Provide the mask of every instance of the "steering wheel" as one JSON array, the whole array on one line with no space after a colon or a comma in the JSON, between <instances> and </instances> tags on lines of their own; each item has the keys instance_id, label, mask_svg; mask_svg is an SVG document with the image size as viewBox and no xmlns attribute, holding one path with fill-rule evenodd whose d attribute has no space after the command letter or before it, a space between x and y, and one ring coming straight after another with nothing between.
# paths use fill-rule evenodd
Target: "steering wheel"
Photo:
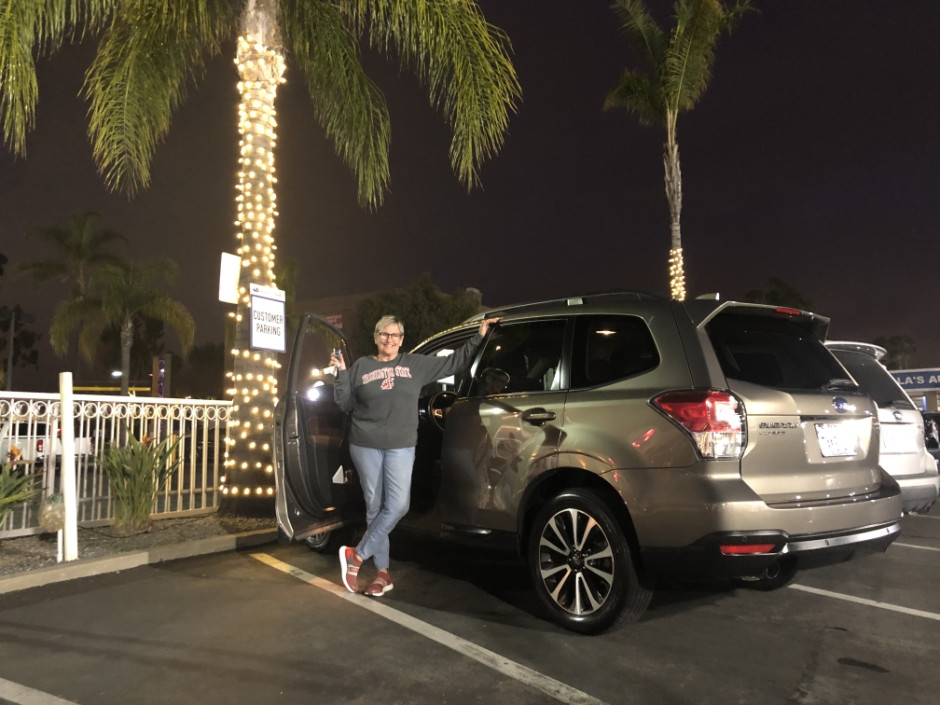
<instances>
[{"instance_id":1,"label":"steering wheel","mask_svg":"<svg viewBox=\"0 0 940 705\"><path fill-rule=\"evenodd\" d=\"M436 393L429 398L427 403L428 417L437 429L443 432L445 419L447 412L456 400L457 396L453 391L443 390Z\"/></svg>"}]
</instances>

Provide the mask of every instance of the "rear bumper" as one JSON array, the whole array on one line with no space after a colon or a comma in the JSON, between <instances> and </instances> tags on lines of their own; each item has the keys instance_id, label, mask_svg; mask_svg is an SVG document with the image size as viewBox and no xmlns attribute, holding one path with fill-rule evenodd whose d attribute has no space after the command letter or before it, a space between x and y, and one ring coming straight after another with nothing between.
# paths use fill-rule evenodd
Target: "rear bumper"
<instances>
[{"instance_id":1,"label":"rear bumper","mask_svg":"<svg viewBox=\"0 0 940 705\"><path fill-rule=\"evenodd\" d=\"M680 579L712 579L745 577L758 575L784 560L795 562L799 570L842 562L859 555L884 551L900 535L901 527L899 520L849 531L797 536L791 536L779 531L745 532L725 532L712 534L689 546L677 548L648 548L641 551L644 566L652 577ZM769 549L756 553L732 553L757 545L770 545Z\"/></svg>"},{"instance_id":2,"label":"rear bumper","mask_svg":"<svg viewBox=\"0 0 940 705\"><path fill-rule=\"evenodd\" d=\"M904 512L928 512L940 494L940 476L936 473L931 473L915 476L894 478L900 487Z\"/></svg>"}]
</instances>

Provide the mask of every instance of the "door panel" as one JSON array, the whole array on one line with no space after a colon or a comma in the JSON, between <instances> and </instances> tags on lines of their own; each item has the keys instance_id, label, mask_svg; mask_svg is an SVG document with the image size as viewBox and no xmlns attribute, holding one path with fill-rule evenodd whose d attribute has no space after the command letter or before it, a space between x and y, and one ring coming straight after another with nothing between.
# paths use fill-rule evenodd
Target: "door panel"
<instances>
[{"instance_id":1,"label":"door panel","mask_svg":"<svg viewBox=\"0 0 940 705\"><path fill-rule=\"evenodd\" d=\"M490 529L515 532L520 497L531 477L550 467L561 440L565 398L562 367L566 322L560 319L532 321L500 326L489 338L477 364L468 392L457 399L447 413L443 439L441 500L445 526L459 530Z\"/></svg>"},{"instance_id":2,"label":"door panel","mask_svg":"<svg viewBox=\"0 0 940 705\"><path fill-rule=\"evenodd\" d=\"M311 314L302 317L291 351L284 394L275 412L275 473L278 493L277 514L280 528L295 539L360 520L364 510L361 490L348 453L349 418L339 408L333 398L334 370L328 366L332 347L342 348L346 362L350 363L350 352L340 332L325 321Z\"/></svg>"},{"instance_id":3,"label":"door panel","mask_svg":"<svg viewBox=\"0 0 940 705\"><path fill-rule=\"evenodd\" d=\"M422 390L419 402L419 418L418 437L411 489L411 513L408 520L413 526L439 530L439 521L430 515L436 507L441 488L441 477L442 419L448 411L446 407L455 395L457 389L468 386L469 369L456 375L438 380L425 386ZM435 341L419 350L422 354L448 356L461 347L477 332L475 327Z\"/></svg>"}]
</instances>

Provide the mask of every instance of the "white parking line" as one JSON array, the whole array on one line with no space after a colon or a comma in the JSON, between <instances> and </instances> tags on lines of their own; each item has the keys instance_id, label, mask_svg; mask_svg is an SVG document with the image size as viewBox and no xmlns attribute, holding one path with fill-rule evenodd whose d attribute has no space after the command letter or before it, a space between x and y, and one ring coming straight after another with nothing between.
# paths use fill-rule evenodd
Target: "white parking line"
<instances>
[{"instance_id":1,"label":"white parking line","mask_svg":"<svg viewBox=\"0 0 940 705\"><path fill-rule=\"evenodd\" d=\"M570 705L606 705L603 701L464 639L399 611L375 599L349 592L339 585L302 570L264 553L248 554L265 564L357 605L438 643L541 692L562 703Z\"/></svg>"},{"instance_id":2,"label":"white parking line","mask_svg":"<svg viewBox=\"0 0 940 705\"><path fill-rule=\"evenodd\" d=\"M896 542L892 545L894 546L924 550L931 551L936 551L940 552L940 547L930 547L911 544L898 542Z\"/></svg>"},{"instance_id":3,"label":"white parking line","mask_svg":"<svg viewBox=\"0 0 940 705\"><path fill-rule=\"evenodd\" d=\"M0 678L0 701L14 705L78 705L74 702L62 699L50 694L35 690L17 683Z\"/></svg>"},{"instance_id":4,"label":"white parking line","mask_svg":"<svg viewBox=\"0 0 940 705\"><path fill-rule=\"evenodd\" d=\"M913 609L884 602L876 601L821 589L796 584L792 584L787 587L794 589L814 594L833 598L845 601L879 608L914 616L933 620L940 621L940 614L936 613Z\"/></svg>"}]
</instances>

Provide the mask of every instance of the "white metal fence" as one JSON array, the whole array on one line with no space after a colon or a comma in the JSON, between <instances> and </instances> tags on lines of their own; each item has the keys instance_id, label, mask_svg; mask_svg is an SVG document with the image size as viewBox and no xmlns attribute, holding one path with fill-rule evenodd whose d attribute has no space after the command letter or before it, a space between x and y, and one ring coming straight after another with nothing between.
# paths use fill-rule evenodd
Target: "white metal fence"
<instances>
[{"instance_id":1,"label":"white metal fence","mask_svg":"<svg viewBox=\"0 0 940 705\"><path fill-rule=\"evenodd\" d=\"M225 451L231 402L94 395L73 395L78 517L79 526L109 525L114 515L106 476L98 461L98 453L106 444L123 443L129 433L158 442L169 436L180 440L177 449L181 459L178 471L170 477L155 503L153 514L160 516L210 513L217 510L220 498L219 486ZM20 471L42 475L43 497L51 497L61 491L60 397L56 394L0 392L0 462L16 456ZM40 533L39 512L41 498L15 507L0 527L0 539Z\"/></svg>"}]
</instances>

